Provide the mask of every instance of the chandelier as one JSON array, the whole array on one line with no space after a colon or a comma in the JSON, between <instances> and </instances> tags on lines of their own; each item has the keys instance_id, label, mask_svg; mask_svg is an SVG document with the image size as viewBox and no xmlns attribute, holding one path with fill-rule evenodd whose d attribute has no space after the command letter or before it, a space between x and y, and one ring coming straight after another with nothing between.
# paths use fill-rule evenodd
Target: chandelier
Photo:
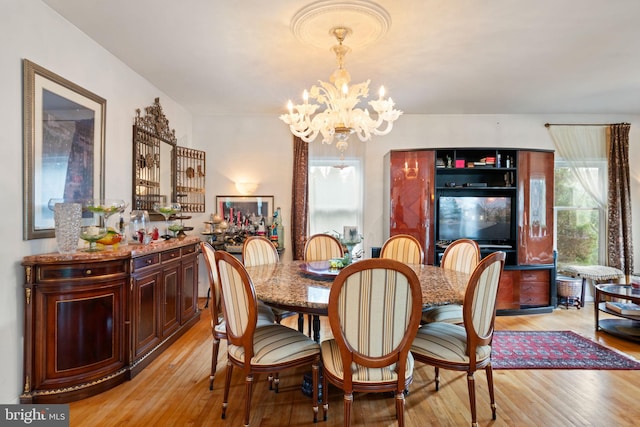
<instances>
[{"instance_id":1,"label":"chandelier","mask_svg":"<svg viewBox=\"0 0 640 427\"><path fill-rule=\"evenodd\" d=\"M318 80L319 86L312 86L310 90L303 93L303 104L293 105L291 101L288 102L288 114L281 115L280 119L288 124L292 133L306 142L312 142L320 132L323 138L322 143L331 144L336 140L336 146L342 154L347 148L349 135L356 133L361 141L370 140L372 135L387 135L392 129L393 123L403 112L394 108L395 104L390 97L385 99L384 87L380 88L378 99L367 102L376 113L377 117L371 117L368 108L356 108L363 98L368 98L370 79L362 83L349 86L351 78L349 73L344 66L344 56L352 50L343 43L347 35L351 34L351 29L347 27L334 27L329 31L339 42L330 49L336 54L338 67L330 77L330 83ZM325 108L322 112L315 113L322 104ZM309 102L309 99L317 100L317 104Z\"/></svg>"}]
</instances>

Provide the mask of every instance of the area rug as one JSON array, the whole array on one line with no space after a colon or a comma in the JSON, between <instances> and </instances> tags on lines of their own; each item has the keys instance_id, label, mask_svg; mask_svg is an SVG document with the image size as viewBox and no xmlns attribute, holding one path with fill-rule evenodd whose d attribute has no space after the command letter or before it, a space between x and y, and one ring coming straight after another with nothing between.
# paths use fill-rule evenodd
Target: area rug
<instances>
[{"instance_id":1,"label":"area rug","mask_svg":"<svg viewBox=\"0 0 640 427\"><path fill-rule=\"evenodd\" d=\"M492 358L492 365L494 369L577 369L600 370L640 370L640 362L619 352L607 348L602 345L571 331L494 331Z\"/></svg>"}]
</instances>

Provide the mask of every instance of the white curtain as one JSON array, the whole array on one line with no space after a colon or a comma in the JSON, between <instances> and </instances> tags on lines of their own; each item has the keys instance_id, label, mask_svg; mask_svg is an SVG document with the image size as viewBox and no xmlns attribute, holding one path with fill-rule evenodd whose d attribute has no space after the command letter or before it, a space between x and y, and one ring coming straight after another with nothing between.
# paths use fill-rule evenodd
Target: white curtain
<instances>
[{"instance_id":1,"label":"white curtain","mask_svg":"<svg viewBox=\"0 0 640 427\"><path fill-rule=\"evenodd\" d=\"M318 140L309 144L309 234L324 233L343 233L344 226L357 227L359 234L363 234L363 163L365 147L364 143L355 138L350 140L347 150L342 154L334 145L323 144Z\"/></svg>"},{"instance_id":2,"label":"white curtain","mask_svg":"<svg viewBox=\"0 0 640 427\"><path fill-rule=\"evenodd\" d=\"M570 169L587 193L592 196L600 208L605 208L607 204L607 173L597 174L589 174L589 169L593 167L594 162L607 161L607 126L571 126L553 125L548 128L556 149L558 156L568 163Z\"/></svg>"}]
</instances>

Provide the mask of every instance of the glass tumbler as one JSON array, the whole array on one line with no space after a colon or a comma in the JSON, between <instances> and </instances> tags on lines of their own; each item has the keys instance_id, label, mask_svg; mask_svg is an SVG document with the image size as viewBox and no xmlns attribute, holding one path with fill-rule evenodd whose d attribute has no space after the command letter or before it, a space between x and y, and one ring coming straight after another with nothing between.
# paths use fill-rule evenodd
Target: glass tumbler
<instances>
[{"instance_id":1,"label":"glass tumbler","mask_svg":"<svg viewBox=\"0 0 640 427\"><path fill-rule=\"evenodd\" d=\"M53 208L54 212L55 235L58 251L62 254L72 254L76 252L80 236L82 212L82 205L79 203L55 203Z\"/></svg>"}]
</instances>

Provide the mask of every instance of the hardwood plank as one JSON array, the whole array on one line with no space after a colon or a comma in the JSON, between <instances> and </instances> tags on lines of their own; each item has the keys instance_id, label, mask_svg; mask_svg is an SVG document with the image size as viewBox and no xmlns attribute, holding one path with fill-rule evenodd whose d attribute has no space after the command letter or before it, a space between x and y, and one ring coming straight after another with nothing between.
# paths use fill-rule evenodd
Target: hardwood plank
<instances>
[{"instance_id":1,"label":"hardwood plank","mask_svg":"<svg viewBox=\"0 0 640 427\"><path fill-rule=\"evenodd\" d=\"M208 381L211 349L210 316L208 310L203 310L201 321L132 380L104 393L70 404L70 426L168 426L241 425L243 417L244 379L237 367L233 372L227 420L220 420L226 363L226 342L221 345L217 374L213 391L208 390ZM494 370L494 380L498 410L496 422L492 420L484 371L475 374L479 425L504 426L633 426L640 417L640 371L552 370ZM441 369L441 388L437 393L434 388L434 369L417 363L413 382L406 400L405 421L407 427L422 427L426 425L461 426L470 424L469 403L465 374ZM264 427L312 425L311 401L300 390L302 376L306 370L301 369L281 373L280 393L269 392L266 376L258 376L254 385L251 425ZM571 330L640 360L640 344L627 341L594 330L593 303L580 310L560 308L549 314L497 317L496 328L506 330ZM396 426L394 399L375 394L356 394L352 411L352 426ZM343 426L342 392L334 387L329 388L329 417L327 422L320 421L318 426ZM322 318L323 339L330 333L328 323ZM296 328L297 317L286 318L283 323Z\"/></svg>"}]
</instances>

